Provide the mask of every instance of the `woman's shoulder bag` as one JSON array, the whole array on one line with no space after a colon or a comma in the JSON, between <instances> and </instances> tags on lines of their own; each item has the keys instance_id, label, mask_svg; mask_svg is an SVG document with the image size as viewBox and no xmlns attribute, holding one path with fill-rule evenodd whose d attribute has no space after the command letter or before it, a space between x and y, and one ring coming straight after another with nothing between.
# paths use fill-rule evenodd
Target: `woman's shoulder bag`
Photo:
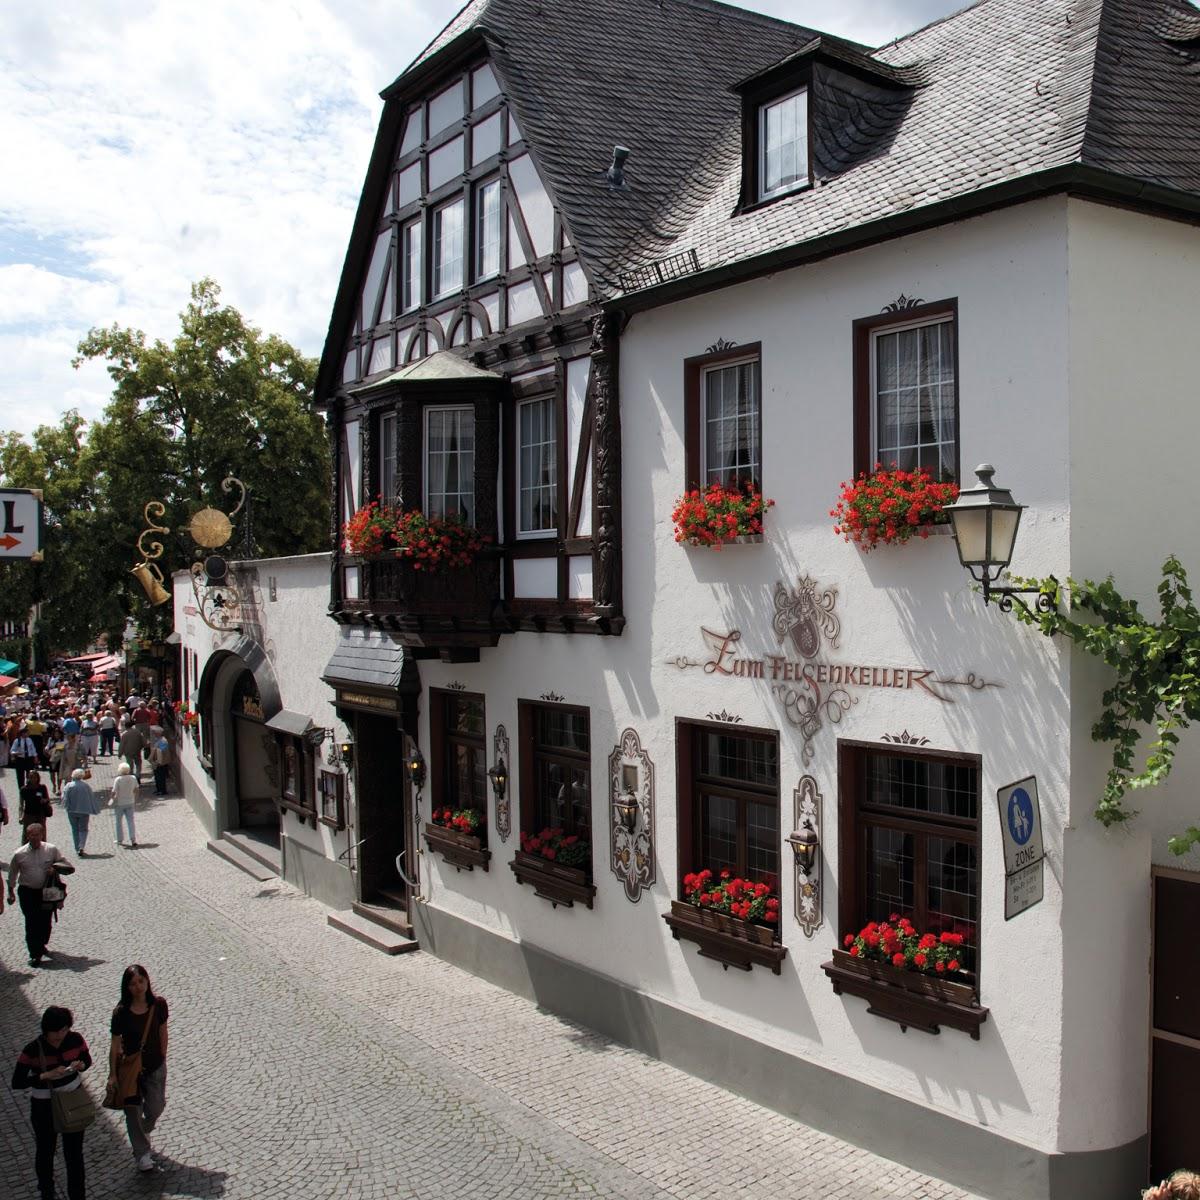
<instances>
[{"instance_id":1,"label":"woman's shoulder bag","mask_svg":"<svg viewBox=\"0 0 1200 1200\"><path fill-rule=\"evenodd\" d=\"M51 1109L54 1127L58 1133L80 1133L94 1122L96 1115L96 1105L81 1078L77 1074L78 1086L70 1089L50 1088ZM39 1038L38 1048L43 1074L47 1071L45 1057Z\"/></svg>"}]
</instances>

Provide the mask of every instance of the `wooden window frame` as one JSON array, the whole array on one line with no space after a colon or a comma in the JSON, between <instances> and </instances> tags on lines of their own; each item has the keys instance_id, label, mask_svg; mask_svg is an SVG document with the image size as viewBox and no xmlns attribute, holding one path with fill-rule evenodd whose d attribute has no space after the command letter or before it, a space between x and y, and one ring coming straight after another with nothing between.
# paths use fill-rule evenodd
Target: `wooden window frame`
<instances>
[{"instance_id":1,"label":"wooden window frame","mask_svg":"<svg viewBox=\"0 0 1200 1200\"><path fill-rule=\"evenodd\" d=\"M565 491L562 467L565 454L565 431L562 427L565 402L561 402L556 389L547 388L542 393L514 398L512 409L513 417L513 440L514 452L511 460L514 497L514 517L511 540L525 542L562 538L564 532L562 508ZM554 485L556 518L554 527L527 531L521 528L521 494L523 479L522 466L521 409L528 404L547 404L553 416L555 427L553 440L556 472L556 480ZM558 372L547 376L547 381L556 383Z\"/></svg>"},{"instance_id":2,"label":"wooden window frame","mask_svg":"<svg viewBox=\"0 0 1200 1200\"><path fill-rule=\"evenodd\" d=\"M766 203L811 187L813 175L812 166L812 149L811 90L806 82L787 91L760 100L756 107L756 199L758 203ZM804 96L804 121L806 129L805 147L806 155L804 176L792 184L767 192L764 188L766 169L765 123L767 109L800 96Z\"/></svg>"},{"instance_id":3,"label":"wooden window frame","mask_svg":"<svg viewBox=\"0 0 1200 1200\"><path fill-rule=\"evenodd\" d=\"M469 401L456 401L448 399L446 401L432 400L423 404L421 408L421 511L430 516L429 493L428 489L430 480L429 463L429 416L431 412L446 412L451 411L470 412L472 419L472 474L470 492L472 507L470 519L464 523L474 525L477 518L479 494L477 484L477 457L476 405Z\"/></svg>"},{"instance_id":4,"label":"wooden window frame","mask_svg":"<svg viewBox=\"0 0 1200 1200\"><path fill-rule=\"evenodd\" d=\"M704 376L710 370L752 359L757 360L759 385L758 390L759 417L760 469L762 474L762 447L765 443L763 426L762 347L761 341L684 359L685 442L685 490L703 489L705 476L704 449L704 427L706 416L704 388ZM764 483L760 479L760 491Z\"/></svg>"},{"instance_id":5,"label":"wooden window frame","mask_svg":"<svg viewBox=\"0 0 1200 1200\"><path fill-rule=\"evenodd\" d=\"M341 772L322 767L317 770L318 819L320 823L340 832L346 827L345 804L345 777ZM326 788L327 781L333 781L334 816L327 815L325 800L327 795Z\"/></svg>"},{"instance_id":6,"label":"wooden window frame","mask_svg":"<svg viewBox=\"0 0 1200 1200\"><path fill-rule=\"evenodd\" d=\"M952 326L952 342L955 362L954 407L955 436L954 479L961 482L961 450L962 438L960 400L961 388L961 361L959 351L959 322L958 299L955 297L856 320L853 324L853 476L873 472L877 460L873 434L874 384L872 349L875 334L897 327L941 323L948 318Z\"/></svg>"},{"instance_id":7,"label":"wooden window frame","mask_svg":"<svg viewBox=\"0 0 1200 1200\"><path fill-rule=\"evenodd\" d=\"M446 806L463 808L476 806L457 803L458 798L449 796L448 772L451 761L450 747L456 744L469 745L481 755L486 767L487 755L487 740L486 701L485 694L447 689L430 688L430 786L431 802L434 807ZM483 732L476 738L450 732L446 710L447 704L459 701L479 702L483 711ZM486 784L478 806L486 822L488 802Z\"/></svg>"},{"instance_id":8,"label":"wooden window frame","mask_svg":"<svg viewBox=\"0 0 1200 1200\"><path fill-rule=\"evenodd\" d=\"M981 907L984 866L981 855L982 787L982 757L977 754L898 746L894 744L838 739L839 844L838 910L841 935L857 932L867 920L866 825L859 818L863 760L870 754L975 768L978 780L977 813L975 820L945 816L904 816L901 811L885 814L870 813L872 823L912 833L923 838L944 837L974 845L980 884L976 920L977 941L982 930ZM927 919L928 880L920 866L922 859L919 851L914 871L914 909L911 919L920 932L928 932ZM970 979L978 999L982 946L975 945L976 967Z\"/></svg>"},{"instance_id":9,"label":"wooden window frame","mask_svg":"<svg viewBox=\"0 0 1200 1200\"><path fill-rule=\"evenodd\" d=\"M779 202L811 188L814 180L814 123L813 66L811 57L797 63L788 63L763 75L743 88L739 88L742 99L742 177L739 201L736 212L745 213ZM807 125L807 180L789 188L763 196L761 189L761 120L764 107L803 91L807 93L806 113Z\"/></svg>"},{"instance_id":10,"label":"wooden window frame","mask_svg":"<svg viewBox=\"0 0 1200 1200\"><path fill-rule=\"evenodd\" d=\"M583 763L589 783L588 792L588 842L594 859L596 834L595 823L595 805L593 801L591 731L590 711L589 707L552 702L520 700L518 704L518 728L520 772L519 781L519 828L526 833L538 833L536 817L537 801L537 766L539 761L560 759L577 769ZM563 712L583 715L587 722L589 749L586 753L559 749L540 751L537 742L537 715L543 711ZM571 827L564 823L561 827L568 833L574 832L573 817ZM592 868L589 863L588 876L592 876Z\"/></svg>"},{"instance_id":11,"label":"wooden window frame","mask_svg":"<svg viewBox=\"0 0 1200 1200\"><path fill-rule=\"evenodd\" d=\"M677 797L677 895L684 896L683 876L704 868L698 857L702 843L700 806L696 801L697 792L699 743L696 735L710 732L774 741L778 757L780 747L779 730L770 728L739 725L677 717L675 722ZM781 885L785 866L782 847L783 821L781 784L776 783L775 798L780 817L779 872ZM752 784L743 788L748 799L752 794L757 798L770 797L767 788L759 791ZM744 862L744 828L739 827L739 855Z\"/></svg>"},{"instance_id":12,"label":"wooden window frame","mask_svg":"<svg viewBox=\"0 0 1200 1200\"><path fill-rule=\"evenodd\" d=\"M303 821L310 821L314 830L319 822L311 750L303 738L277 733L276 738L280 753L279 807L295 814ZM288 770L286 765L289 754L294 754L296 771L295 792L291 794L287 789Z\"/></svg>"}]
</instances>

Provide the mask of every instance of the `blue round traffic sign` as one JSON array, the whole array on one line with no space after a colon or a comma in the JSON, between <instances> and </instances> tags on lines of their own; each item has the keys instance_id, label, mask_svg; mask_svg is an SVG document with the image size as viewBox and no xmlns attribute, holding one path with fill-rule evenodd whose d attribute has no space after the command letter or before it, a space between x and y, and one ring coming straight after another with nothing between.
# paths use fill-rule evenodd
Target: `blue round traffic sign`
<instances>
[{"instance_id":1,"label":"blue round traffic sign","mask_svg":"<svg viewBox=\"0 0 1200 1200\"><path fill-rule=\"evenodd\" d=\"M1010 833L1016 845L1023 846L1029 841L1034 829L1034 811L1030 795L1022 788L1017 788L1011 793L1007 812L1007 820Z\"/></svg>"}]
</instances>

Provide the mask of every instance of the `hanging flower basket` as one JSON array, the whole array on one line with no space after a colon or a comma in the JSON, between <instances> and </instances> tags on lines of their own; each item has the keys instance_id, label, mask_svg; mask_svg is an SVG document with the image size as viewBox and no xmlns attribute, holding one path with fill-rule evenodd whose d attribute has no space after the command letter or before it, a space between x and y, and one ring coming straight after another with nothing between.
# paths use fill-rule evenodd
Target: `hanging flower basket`
<instances>
[{"instance_id":1,"label":"hanging flower basket","mask_svg":"<svg viewBox=\"0 0 1200 1200\"><path fill-rule=\"evenodd\" d=\"M765 498L755 488L729 489L717 484L704 489L687 492L676 502L672 515L676 542L719 549L723 546L741 540L757 540L762 537L764 512L775 504L774 500Z\"/></svg>"},{"instance_id":2,"label":"hanging flower basket","mask_svg":"<svg viewBox=\"0 0 1200 1200\"><path fill-rule=\"evenodd\" d=\"M842 482L839 501L829 514L835 520L834 531L866 553L878 546L903 543L916 536L927 539L933 526L948 519L943 515L944 507L957 499L959 492L958 484L934 482L925 468L909 471L896 469L884 470L878 463L872 474L861 473L853 482Z\"/></svg>"},{"instance_id":3,"label":"hanging flower basket","mask_svg":"<svg viewBox=\"0 0 1200 1200\"><path fill-rule=\"evenodd\" d=\"M404 510L375 500L358 509L344 527L343 532L347 549L353 554L365 556L392 555L403 558L417 571L435 571L469 566L491 539L457 518L428 517L418 510Z\"/></svg>"}]
</instances>

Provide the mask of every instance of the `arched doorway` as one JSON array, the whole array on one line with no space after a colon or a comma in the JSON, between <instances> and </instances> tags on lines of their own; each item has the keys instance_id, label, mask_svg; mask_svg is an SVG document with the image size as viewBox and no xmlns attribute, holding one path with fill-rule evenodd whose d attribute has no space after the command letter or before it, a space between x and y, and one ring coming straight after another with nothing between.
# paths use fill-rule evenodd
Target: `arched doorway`
<instances>
[{"instance_id":1,"label":"arched doorway","mask_svg":"<svg viewBox=\"0 0 1200 1200\"><path fill-rule=\"evenodd\" d=\"M277 843L280 820L279 806L281 761L279 744L273 732L266 727L261 695L253 674L244 668L234 681L229 709L234 761L234 792L229 815L234 828L266 833L274 830Z\"/></svg>"}]
</instances>

